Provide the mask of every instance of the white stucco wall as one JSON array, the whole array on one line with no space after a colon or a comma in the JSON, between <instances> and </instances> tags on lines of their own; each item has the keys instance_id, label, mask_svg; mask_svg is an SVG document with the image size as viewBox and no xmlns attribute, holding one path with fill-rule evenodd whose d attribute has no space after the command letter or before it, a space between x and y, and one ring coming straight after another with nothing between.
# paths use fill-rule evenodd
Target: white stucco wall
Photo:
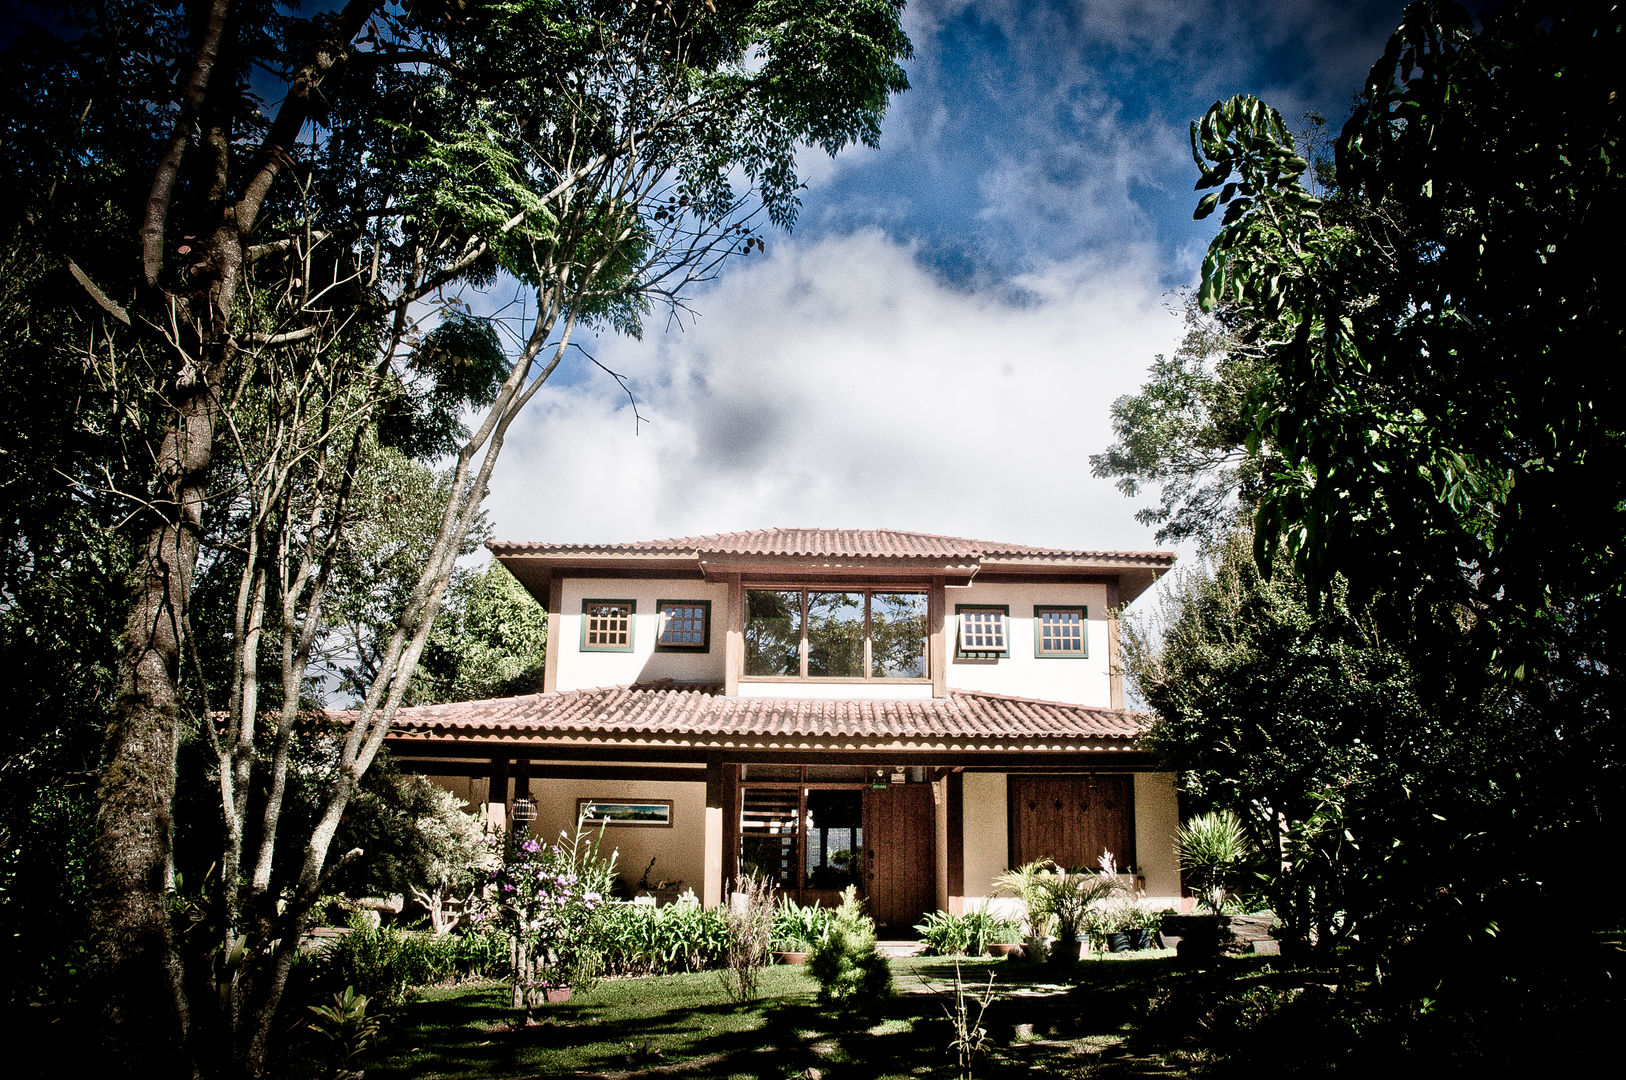
<instances>
[{"instance_id":1,"label":"white stucco wall","mask_svg":"<svg viewBox=\"0 0 1626 1080\"><path fill-rule=\"evenodd\" d=\"M1107 586L1101 585L995 583L946 589L947 684L950 688L994 693L1110 708L1111 694L1108 659ZM1009 607L1009 654L994 660L959 659L955 656L958 628L955 611L959 605L992 605ZM1034 606L1084 606L1087 610L1086 642L1088 655L1083 658L1034 657Z\"/></svg>"},{"instance_id":2,"label":"white stucco wall","mask_svg":"<svg viewBox=\"0 0 1626 1080\"><path fill-rule=\"evenodd\" d=\"M933 687L929 684L907 683L903 684L880 681L845 683L833 683L786 679L765 682L743 681L739 683L738 696L744 698L766 698L810 700L931 700Z\"/></svg>"},{"instance_id":3,"label":"white stucco wall","mask_svg":"<svg viewBox=\"0 0 1626 1080\"><path fill-rule=\"evenodd\" d=\"M569 578L563 579L561 607L556 627L550 628L549 649L557 648L557 689L562 691L670 679L680 682L720 683L724 682L725 638L723 628L727 615L727 586L691 580ZM709 646L706 652L655 652L659 602L663 600L710 600L712 625ZM582 604L586 600L634 600L633 648L631 652L582 651Z\"/></svg>"}]
</instances>

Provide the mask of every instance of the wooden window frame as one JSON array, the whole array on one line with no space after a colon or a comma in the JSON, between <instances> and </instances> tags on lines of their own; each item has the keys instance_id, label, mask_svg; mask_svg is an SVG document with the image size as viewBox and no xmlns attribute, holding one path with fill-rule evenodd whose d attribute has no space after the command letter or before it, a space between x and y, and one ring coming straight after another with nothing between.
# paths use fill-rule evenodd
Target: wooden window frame
<instances>
[{"instance_id":1,"label":"wooden window frame","mask_svg":"<svg viewBox=\"0 0 1626 1080\"><path fill-rule=\"evenodd\" d=\"M931 684L931 650L932 628L930 624L931 591L918 586L874 585L824 583L816 584L771 583L764 582L747 584L743 592L800 592L799 645L799 673L795 675L749 675L744 670L745 660L741 658L740 681L748 683L778 683L793 682L823 684ZM864 599L864 676L809 676L808 671L809 652L808 617L809 596L814 593L860 593ZM872 675L875 665L872 653L872 597L876 594L903 594L918 595L926 599L927 621L922 641L922 657L923 675L894 677Z\"/></svg>"},{"instance_id":2,"label":"wooden window frame","mask_svg":"<svg viewBox=\"0 0 1626 1080\"><path fill-rule=\"evenodd\" d=\"M657 620L655 646L655 652L702 653L710 651L712 620L712 600L657 600L656 613ZM700 644L665 642L667 608L699 608L702 621Z\"/></svg>"},{"instance_id":3,"label":"wooden window frame","mask_svg":"<svg viewBox=\"0 0 1626 1080\"><path fill-rule=\"evenodd\" d=\"M583 600L582 605L580 640L580 652L607 652L626 653L634 651L636 615L637 608L636 601L631 599L614 599L592 598ZM590 643L589 639L593 616L591 609L596 606L617 606L626 608L626 645L610 645Z\"/></svg>"},{"instance_id":4,"label":"wooden window frame","mask_svg":"<svg viewBox=\"0 0 1626 1080\"><path fill-rule=\"evenodd\" d=\"M1033 606L1033 628L1034 656L1041 659L1050 658L1073 659L1088 658L1088 606L1071 605L1043 604ZM1079 646L1076 650L1068 649L1045 649L1044 644L1044 626L1041 615L1050 612L1061 612L1076 613L1079 617Z\"/></svg>"},{"instance_id":5,"label":"wooden window frame","mask_svg":"<svg viewBox=\"0 0 1626 1080\"><path fill-rule=\"evenodd\" d=\"M1000 659L1010 656L1010 605L980 604L958 604L955 608L956 621L955 638L957 659ZM997 648L968 649L964 645L965 617L969 614L998 614L1001 645Z\"/></svg>"}]
</instances>

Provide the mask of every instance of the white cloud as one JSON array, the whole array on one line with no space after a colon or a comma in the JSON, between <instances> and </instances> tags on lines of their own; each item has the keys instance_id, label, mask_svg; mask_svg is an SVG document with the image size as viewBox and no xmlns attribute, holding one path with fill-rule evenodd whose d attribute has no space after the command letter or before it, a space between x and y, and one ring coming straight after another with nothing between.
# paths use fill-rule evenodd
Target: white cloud
<instances>
[{"instance_id":1,"label":"white cloud","mask_svg":"<svg viewBox=\"0 0 1626 1080\"><path fill-rule=\"evenodd\" d=\"M777 525L892 527L1061 546L1146 548L1151 533L1133 522L1134 505L1089 473L1088 455L1107 445L1109 402L1139 386L1152 355L1170 348L1181 328L1158 289L1150 251L1120 261L1055 264L1015 282L1021 301L961 291L931 276L908 245L869 231L814 242L784 241L765 259L738 266L696 303L704 316L686 332L604 344L600 360L631 377L647 424L638 435L624 395L608 377L544 389L510 436L494 480L491 511L498 536L509 539L626 540Z\"/></svg>"}]
</instances>

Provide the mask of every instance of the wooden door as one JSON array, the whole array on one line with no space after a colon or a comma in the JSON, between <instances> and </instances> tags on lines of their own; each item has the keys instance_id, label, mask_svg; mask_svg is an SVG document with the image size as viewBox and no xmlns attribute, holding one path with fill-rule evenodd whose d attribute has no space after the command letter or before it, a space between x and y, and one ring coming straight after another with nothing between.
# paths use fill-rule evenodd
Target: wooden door
<instances>
[{"instance_id":1,"label":"wooden door","mask_svg":"<svg viewBox=\"0 0 1626 1080\"><path fill-rule=\"evenodd\" d=\"M1069 869L1095 870L1104 851L1111 851L1119 868L1133 864L1133 777L1126 775L1011 777L1009 781L1012 865L1048 858Z\"/></svg>"},{"instance_id":2,"label":"wooden door","mask_svg":"<svg viewBox=\"0 0 1626 1080\"><path fill-rule=\"evenodd\" d=\"M935 813L929 784L901 784L883 790L865 789L863 811L867 894L871 912L878 926L897 932L912 926L935 908Z\"/></svg>"}]
</instances>

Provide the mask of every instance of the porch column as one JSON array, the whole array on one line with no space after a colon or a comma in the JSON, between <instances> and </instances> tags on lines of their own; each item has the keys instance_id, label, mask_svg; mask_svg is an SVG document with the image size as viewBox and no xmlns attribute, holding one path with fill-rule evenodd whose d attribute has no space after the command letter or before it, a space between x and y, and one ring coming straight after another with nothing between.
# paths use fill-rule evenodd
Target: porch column
<instances>
[{"instance_id":1,"label":"porch column","mask_svg":"<svg viewBox=\"0 0 1626 1080\"><path fill-rule=\"evenodd\" d=\"M712 909L724 901L724 797L723 766L715 760L709 760L706 766L706 793L703 829L703 863L704 869L702 903L704 908Z\"/></svg>"},{"instance_id":2,"label":"porch column","mask_svg":"<svg viewBox=\"0 0 1626 1080\"><path fill-rule=\"evenodd\" d=\"M492 830L505 831L508 825L507 812L509 785L509 763L506 757L491 759L490 778L486 807L487 829Z\"/></svg>"}]
</instances>

